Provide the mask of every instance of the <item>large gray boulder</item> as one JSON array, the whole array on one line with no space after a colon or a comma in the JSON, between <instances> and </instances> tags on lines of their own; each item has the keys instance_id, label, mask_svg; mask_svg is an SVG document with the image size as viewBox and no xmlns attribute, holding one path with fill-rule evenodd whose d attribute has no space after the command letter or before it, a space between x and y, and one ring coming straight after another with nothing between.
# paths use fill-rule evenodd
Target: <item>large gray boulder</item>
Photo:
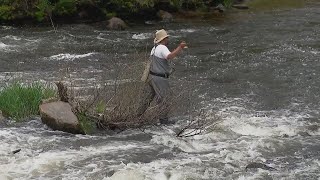
<instances>
[{"instance_id":1,"label":"large gray boulder","mask_svg":"<svg viewBox=\"0 0 320 180\"><path fill-rule=\"evenodd\" d=\"M84 132L80 125L80 124L77 117L72 111L72 107L67 103L60 101L56 101L58 102L53 102L40 105L40 115L43 123L44 123L51 128L55 130L58 130L75 134L84 134Z\"/></svg>"},{"instance_id":2,"label":"large gray boulder","mask_svg":"<svg viewBox=\"0 0 320 180\"><path fill-rule=\"evenodd\" d=\"M267 165L263 163L251 162L253 163L249 163L245 168L247 172L248 169L256 169L261 168L259 169L269 170L271 171L276 170L276 169Z\"/></svg>"},{"instance_id":3,"label":"large gray boulder","mask_svg":"<svg viewBox=\"0 0 320 180\"><path fill-rule=\"evenodd\" d=\"M157 15L162 21L169 22L173 20L173 18L172 14L171 14L168 12L163 10L159 10L157 13Z\"/></svg>"},{"instance_id":4,"label":"large gray boulder","mask_svg":"<svg viewBox=\"0 0 320 180\"><path fill-rule=\"evenodd\" d=\"M125 22L121 19L117 17L112 17L108 22L107 28L111 30L123 30L127 28L127 26Z\"/></svg>"}]
</instances>

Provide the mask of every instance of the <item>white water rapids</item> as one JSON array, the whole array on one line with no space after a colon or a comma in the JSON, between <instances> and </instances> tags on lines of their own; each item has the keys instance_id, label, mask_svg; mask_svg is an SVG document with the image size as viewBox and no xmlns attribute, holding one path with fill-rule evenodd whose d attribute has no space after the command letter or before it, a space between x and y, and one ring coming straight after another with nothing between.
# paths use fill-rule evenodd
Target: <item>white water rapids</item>
<instances>
[{"instance_id":1,"label":"white water rapids","mask_svg":"<svg viewBox=\"0 0 320 180\"><path fill-rule=\"evenodd\" d=\"M90 25L65 25L58 28L58 34L48 28L16 28L0 25L0 86L13 79L17 79L26 82L51 82L66 78L65 69L67 68L75 88L84 89L103 84L112 85L117 71L117 64L128 68L142 61L134 56L143 54L152 47L152 32L156 29L166 27L171 35L171 50L181 39L190 42L188 51L175 61L176 71L170 82L177 93L182 89L190 89L194 96L194 105L205 112L207 120L215 121L217 117L222 121L211 131L188 138L176 138L176 131L188 123L189 116L177 115L172 118L177 121L176 125L148 127L144 130L127 130L119 133L111 132L99 132L93 135L74 135L52 130L41 123L38 117L23 123L0 124L0 180L26 180L30 179L51 180L208 180L320 180L320 125L319 118L320 98L319 94L320 74L319 60L320 4L316 3L303 8L288 10L282 10L265 13L242 14L243 19L237 17L233 20L213 21L161 24L153 26L134 27L128 31L114 32ZM252 162L262 163L275 169L245 168ZM12 152L18 149L22 150L14 154Z\"/></svg>"},{"instance_id":2,"label":"white water rapids","mask_svg":"<svg viewBox=\"0 0 320 180\"><path fill-rule=\"evenodd\" d=\"M17 127L0 128L1 146L0 152L1 156L0 174L2 179L113 179L118 176L129 180L129 175L154 180L215 179L299 179L304 176L313 179L319 178L320 160L313 157L319 152L312 153L318 145L319 139L315 141L312 137L320 135L320 131L313 131L304 128L304 124L298 121L305 118L301 115L287 114L289 112L259 112L264 115L244 114L243 108L235 106L221 109L219 113L224 120L214 132L190 138L176 138L173 126L149 129L144 133L137 131L129 131L114 135L98 135L94 136L84 135L72 135L65 133L51 131L38 120L34 120ZM263 162L276 169L276 171L260 170L245 171L245 167L251 162ZM299 135L299 132L307 132L313 136L307 137ZM22 150L15 154L10 153L18 148ZM114 171L119 173L111 178Z\"/></svg>"}]
</instances>

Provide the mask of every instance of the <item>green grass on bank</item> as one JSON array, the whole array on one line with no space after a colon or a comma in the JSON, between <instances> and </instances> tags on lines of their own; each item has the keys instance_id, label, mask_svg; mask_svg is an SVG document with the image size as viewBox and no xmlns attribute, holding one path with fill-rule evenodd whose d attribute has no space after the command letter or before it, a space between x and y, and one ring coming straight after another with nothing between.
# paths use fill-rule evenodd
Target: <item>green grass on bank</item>
<instances>
[{"instance_id":1,"label":"green grass on bank","mask_svg":"<svg viewBox=\"0 0 320 180\"><path fill-rule=\"evenodd\" d=\"M39 83L34 83L30 85L24 85L20 83L14 83L4 87L4 88L0 89L0 109L4 115L11 118L16 121L20 121L32 116L39 114L39 106L42 99L45 99L56 96L56 91L49 87L44 86Z\"/></svg>"}]
</instances>

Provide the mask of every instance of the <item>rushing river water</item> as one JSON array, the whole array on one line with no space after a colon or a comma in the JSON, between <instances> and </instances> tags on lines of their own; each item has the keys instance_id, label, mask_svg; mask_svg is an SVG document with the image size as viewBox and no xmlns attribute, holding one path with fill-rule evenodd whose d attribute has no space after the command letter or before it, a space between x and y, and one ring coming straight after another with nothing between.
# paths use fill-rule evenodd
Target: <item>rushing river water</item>
<instances>
[{"instance_id":1,"label":"rushing river water","mask_svg":"<svg viewBox=\"0 0 320 180\"><path fill-rule=\"evenodd\" d=\"M143 132L139 130L128 130L117 134L75 135L50 130L37 119L27 122L0 128L0 179L93 179L111 180L112 174L124 170L130 170L125 180L137 176L144 176L148 179L156 180L227 179L282 179L286 180L297 179L320 180L320 113L320 58L320 3L314 3L303 8L260 13L243 13L216 20L140 26L134 27L128 31L112 32L95 25L69 25L59 26L57 33L50 28L20 28L0 26L0 80L2 85L10 78L18 79L24 82L37 81L50 82L62 79L72 79L74 86L84 89L114 80L118 66L131 67L142 62L140 56L152 48L152 33L163 25L171 35L171 49L181 40L186 40L190 47L175 62L176 72L171 80L174 89L192 89L194 105L200 109L204 109L208 118L214 121L218 116L222 121L213 132L209 132L189 138L176 138L174 130L186 124L187 117L178 115L173 118L178 121L176 125L148 128ZM262 162L275 170L245 169L250 162ZM15 154L9 153L20 148L21 152Z\"/></svg>"}]
</instances>

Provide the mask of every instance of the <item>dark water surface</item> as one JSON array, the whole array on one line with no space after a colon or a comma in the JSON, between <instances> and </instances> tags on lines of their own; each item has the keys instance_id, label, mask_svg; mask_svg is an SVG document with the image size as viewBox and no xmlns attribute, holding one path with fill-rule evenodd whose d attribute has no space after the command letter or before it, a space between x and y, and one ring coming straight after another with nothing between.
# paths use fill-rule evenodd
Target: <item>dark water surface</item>
<instances>
[{"instance_id":1,"label":"dark water surface","mask_svg":"<svg viewBox=\"0 0 320 180\"><path fill-rule=\"evenodd\" d=\"M52 131L42 124L38 119L12 127L0 128L0 179L117 179L109 177L115 172L119 171L127 174L125 179L141 176L151 180L222 179L236 179L240 180L255 179L297 179L320 180L320 131L319 127L320 91L320 58L320 3L315 2L303 8L259 13L243 13L231 15L223 20L161 24L153 26L136 26L127 31L113 32L105 30L102 26L77 24L60 26L56 33L50 28L20 28L0 26L0 84L4 85L8 80L16 79L26 82L36 81L51 82L58 80L72 81L76 88L85 89L103 84L112 84L118 72L124 69L130 71L141 65L145 54L152 46L152 32L162 26L169 30L171 42L169 46L172 50L181 39L190 43L189 49L173 62L176 70L171 81L175 91L187 90L192 92L194 104L200 109L205 109L206 118L215 120L217 116L223 119L215 131L187 139L175 138L174 130L186 123L187 118L183 116L174 117L179 121L175 126L156 127L148 129L144 133L137 130L130 130L114 135L95 135L91 136L75 135ZM272 171L259 169L246 171L245 166L252 162L261 162L276 169ZM21 147L22 151L14 155L8 153ZM136 77L124 80L135 81ZM133 170L124 172L120 170Z\"/></svg>"}]
</instances>

